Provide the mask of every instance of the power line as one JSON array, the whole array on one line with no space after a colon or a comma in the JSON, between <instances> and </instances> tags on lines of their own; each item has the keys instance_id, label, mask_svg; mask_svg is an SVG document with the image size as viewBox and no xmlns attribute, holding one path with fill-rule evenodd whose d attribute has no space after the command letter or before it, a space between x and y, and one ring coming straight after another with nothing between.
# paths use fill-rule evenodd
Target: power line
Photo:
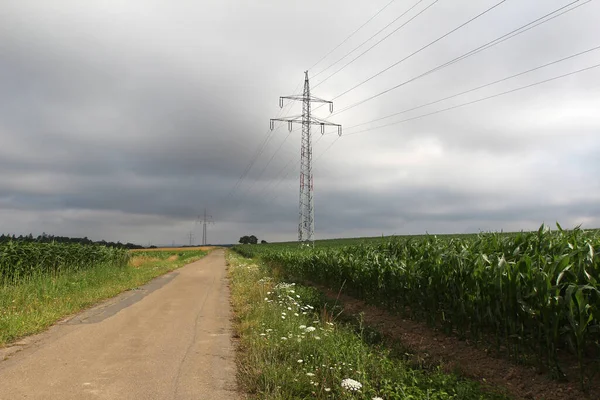
<instances>
[{"instance_id":1,"label":"power line","mask_svg":"<svg viewBox=\"0 0 600 400\"><path fill-rule=\"evenodd\" d=\"M397 21L409 12L424 0L420 0L411 7L404 12L399 16L389 23L383 28L363 42L358 46L330 65L313 76L314 78L327 70L340 62L365 44L367 43ZM382 40L384 40L391 35L408 23L409 21L404 24L392 32L387 36ZM336 74L334 73L326 78L322 81L318 83L315 87L319 85L332 76ZM345 68L348 64L341 68ZM341 69L335 72L338 73ZM380 43L378 42L376 45Z\"/></svg>"},{"instance_id":2,"label":"power line","mask_svg":"<svg viewBox=\"0 0 600 400\"><path fill-rule=\"evenodd\" d=\"M392 0L389 2L381 9L371 17L364 23L358 28L348 36L340 43L334 48L325 55L309 68L309 70L311 70L317 65L331 54L345 43L365 26L378 15L382 12L396 0Z\"/></svg>"},{"instance_id":3,"label":"power line","mask_svg":"<svg viewBox=\"0 0 600 400\"><path fill-rule=\"evenodd\" d=\"M289 131L282 142L281 142L279 146L272 155L261 171L259 175L256 179L255 182L259 182L267 168L281 149L283 145L291 135L293 131ZM254 185L253 183L248 189L245 193L246 195L251 190Z\"/></svg>"},{"instance_id":4,"label":"power line","mask_svg":"<svg viewBox=\"0 0 600 400\"><path fill-rule=\"evenodd\" d=\"M296 164L300 163L300 159L293 160L295 159L290 158L286 164L280 170L274 180L271 180L262 188L261 193L267 193L267 191L272 183L280 177L283 171L285 171L293 161L296 161ZM280 179L277 185L272 189L275 190L281 182L282 181L289 175L289 170L286 175ZM317 138L313 144L314 145L315 145L325 136L323 135L322 135ZM298 130L294 130L290 132L290 135L293 131L294 132Z\"/></svg>"},{"instance_id":5,"label":"power line","mask_svg":"<svg viewBox=\"0 0 600 400\"><path fill-rule=\"evenodd\" d=\"M264 140L259 146L246 167L243 171L238 180L234 186L227 195L226 198L231 197L235 191L239 188L258 159L262 154L266 148L267 144L271 139L274 132L279 129L281 125L274 130L270 129L268 130ZM294 90L294 94L303 82L301 80ZM282 114L287 111L283 108L279 111L278 115L282 115ZM292 107L290 103L287 107L287 108Z\"/></svg>"},{"instance_id":6,"label":"power line","mask_svg":"<svg viewBox=\"0 0 600 400\"><path fill-rule=\"evenodd\" d=\"M369 124L400 115L425 107L432 105L469 93L518 77L543 68L589 53L600 49L600 45L559 59L527 70L522 72L505 77L486 84L482 85L445 97L407 109L382 117L346 128L346 130Z\"/></svg>"},{"instance_id":7,"label":"power line","mask_svg":"<svg viewBox=\"0 0 600 400\"><path fill-rule=\"evenodd\" d=\"M428 71L400 85L400 86L413 81L419 78L434 72L479 52L485 50L514 37L565 14L590 2L591 0L585 2L572 8L565 10L567 8L580 1L581 0L576 0L524 25L483 45L468 52L450 61ZM333 146L337 142L337 138L319 155L318 159ZM332 114L335 115L359 104L356 104ZM334 99L338 98L352 90L351 89L335 97ZM551 15L558 13L558 14L553 16Z\"/></svg>"},{"instance_id":8,"label":"power line","mask_svg":"<svg viewBox=\"0 0 600 400\"><path fill-rule=\"evenodd\" d=\"M390 126L427 117L451 110L474 104L498 97L533 87L570 76L596 68L600 67L600 64L596 64L591 66L568 73L551 78L540 81L524 86L513 89L478 99L432 112L398 121L359 131L344 135L349 136Z\"/></svg>"},{"instance_id":9,"label":"power line","mask_svg":"<svg viewBox=\"0 0 600 400\"><path fill-rule=\"evenodd\" d=\"M362 82L333 98L336 99L346 94L382 74L394 67L411 58L415 55L428 48L443 39L481 17L494 9L507 1L508 0L501 0L501 1L460 25L434 40L400 60Z\"/></svg>"},{"instance_id":10,"label":"power line","mask_svg":"<svg viewBox=\"0 0 600 400\"><path fill-rule=\"evenodd\" d=\"M590 2L590 0L577 6L567 10L551 18L544 20L545 18L562 10L580 1L576 0L570 3L520 27L491 41L438 66L399 84L335 112L331 115L336 115L381 96L407 84L440 70L455 63L463 60L471 56L495 46L505 41L528 31L553 19L565 14ZM344 95L389 69L389 67L350 89L333 98L336 99ZM527 29L523 29L529 26Z\"/></svg>"}]
</instances>

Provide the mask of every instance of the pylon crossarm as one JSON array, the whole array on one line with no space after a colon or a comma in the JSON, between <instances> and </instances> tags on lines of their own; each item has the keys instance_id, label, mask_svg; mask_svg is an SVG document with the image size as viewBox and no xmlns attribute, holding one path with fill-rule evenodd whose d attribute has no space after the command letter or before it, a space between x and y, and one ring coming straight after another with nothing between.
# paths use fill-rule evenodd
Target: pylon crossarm
<instances>
[{"instance_id":1,"label":"pylon crossarm","mask_svg":"<svg viewBox=\"0 0 600 400\"><path fill-rule=\"evenodd\" d=\"M326 100L313 96L306 98L302 95L292 95L290 96L281 96L280 99L280 104L281 106L283 99L290 100L299 101L303 101L307 100L311 102L315 102L333 104L333 102L331 101Z\"/></svg>"},{"instance_id":2,"label":"pylon crossarm","mask_svg":"<svg viewBox=\"0 0 600 400\"><path fill-rule=\"evenodd\" d=\"M283 108L284 104L284 99L288 100L313 102L329 104L329 110L331 114L333 111L333 102L316 97L312 96L305 97L304 95L292 95L290 96L281 96L279 100L279 104L280 108Z\"/></svg>"}]
</instances>

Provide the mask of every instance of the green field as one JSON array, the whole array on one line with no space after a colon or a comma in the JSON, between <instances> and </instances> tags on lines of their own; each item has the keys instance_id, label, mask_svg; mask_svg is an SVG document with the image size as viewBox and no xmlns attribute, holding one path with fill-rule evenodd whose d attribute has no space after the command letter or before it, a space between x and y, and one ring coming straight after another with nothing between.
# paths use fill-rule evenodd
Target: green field
<instances>
[{"instance_id":1,"label":"green field","mask_svg":"<svg viewBox=\"0 0 600 400\"><path fill-rule=\"evenodd\" d=\"M420 236L332 240L316 242L314 247L288 243L237 246L234 250L248 257L259 257L266 262L276 266L290 279L320 283L332 288L343 288L346 293L392 311L408 314L412 318L426 320L429 324L447 332L477 341L490 340L499 351L518 362L531 362L548 369L559 379L565 374L558 354L569 353L578 361L581 385L597 370L600 338L600 264L599 260L600 236L597 231L550 229L543 226L538 231L515 233L485 233L474 235Z\"/></svg>"}]
</instances>

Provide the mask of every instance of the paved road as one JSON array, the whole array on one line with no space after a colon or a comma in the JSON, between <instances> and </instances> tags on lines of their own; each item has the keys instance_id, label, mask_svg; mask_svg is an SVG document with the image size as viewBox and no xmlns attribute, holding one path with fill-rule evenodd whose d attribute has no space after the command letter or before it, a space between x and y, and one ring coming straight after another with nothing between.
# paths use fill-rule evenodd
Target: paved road
<instances>
[{"instance_id":1,"label":"paved road","mask_svg":"<svg viewBox=\"0 0 600 400\"><path fill-rule=\"evenodd\" d=\"M215 400L236 398L234 357L230 329L230 309L223 250L215 250L203 259L156 280L139 290L130 291L95 308L57 325L45 333L21 342L15 349L23 349L0 362L0 400L29 399L59 400L70 399L205 399ZM10 353L10 349L4 349L4 355Z\"/></svg>"}]
</instances>

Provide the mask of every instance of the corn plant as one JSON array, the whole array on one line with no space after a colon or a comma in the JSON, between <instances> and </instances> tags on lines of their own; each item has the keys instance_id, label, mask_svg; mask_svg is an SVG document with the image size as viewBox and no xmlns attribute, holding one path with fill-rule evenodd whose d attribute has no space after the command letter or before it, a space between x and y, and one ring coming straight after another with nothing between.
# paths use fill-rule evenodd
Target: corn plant
<instances>
[{"instance_id":1,"label":"corn plant","mask_svg":"<svg viewBox=\"0 0 600 400\"><path fill-rule=\"evenodd\" d=\"M448 332L477 340L492 337L498 349L517 361L535 357L539 366L547 366L558 378L564 375L558 356L559 351L570 351L579 363L580 381L584 386L584 373L590 350L600 342L600 294L599 290L600 266L596 249L600 243L600 234L580 229L564 230L558 225L554 231L543 225L537 231L511 234L483 233L478 235L441 237L431 236L384 239L343 246L321 245L308 248L290 244L284 245L236 246L236 251L245 256L257 257L278 266L290 277L317 282L335 288L343 287L347 293L389 309L408 313Z\"/></svg>"},{"instance_id":2,"label":"corn plant","mask_svg":"<svg viewBox=\"0 0 600 400\"><path fill-rule=\"evenodd\" d=\"M130 256L127 250L97 245L88 245L61 243L56 242L44 243L10 241L0 244L0 284L12 284L39 274L57 275L66 270L80 270L92 268L100 264L109 263L122 266L126 266Z\"/></svg>"}]
</instances>

